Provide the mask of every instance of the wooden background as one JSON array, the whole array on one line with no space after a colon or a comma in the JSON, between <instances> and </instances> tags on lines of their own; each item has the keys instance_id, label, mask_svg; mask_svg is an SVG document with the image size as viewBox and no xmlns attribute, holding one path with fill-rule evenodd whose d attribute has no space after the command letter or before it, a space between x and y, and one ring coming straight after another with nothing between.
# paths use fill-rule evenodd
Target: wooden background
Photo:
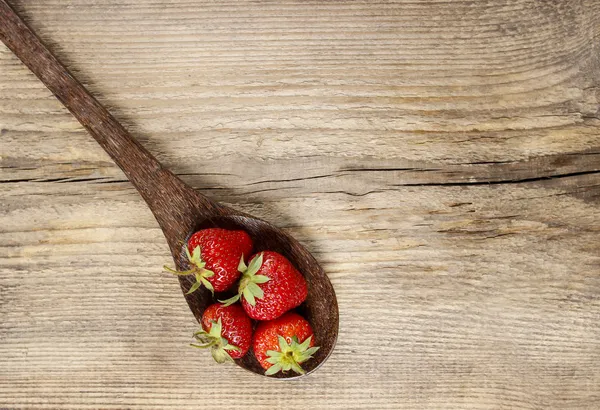
<instances>
[{"instance_id":1,"label":"wooden background","mask_svg":"<svg viewBox=\"0 0 600 410\"><path fill-rule=\"evenodd\" d=\"M337 290L341 316L339 340L333 355L317 373L299 381L283 383L258 378L235 367L217 366L208 355L186 347L196 326L174 278L160 272L163 264L171 262L167 246L151 213L117 167L52 95L4 46L0 46L0 408L149 408L298 409L600 409L600 0L355 1L11 0L12 4L66 64L158 158L190 184L218 200L281 225L308 246L322 264Z\"/></svg>"}]
</instances>

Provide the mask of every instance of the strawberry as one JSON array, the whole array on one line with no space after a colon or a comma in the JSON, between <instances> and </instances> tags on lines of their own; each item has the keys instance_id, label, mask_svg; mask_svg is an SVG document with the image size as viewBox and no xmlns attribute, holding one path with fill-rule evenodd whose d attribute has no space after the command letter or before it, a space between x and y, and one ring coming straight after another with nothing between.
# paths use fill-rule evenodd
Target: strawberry
<instances>
[{"instance_id":1,"label":"strawberry","mask_svg":"<svg viewBox=\"0 0 600 410\"><path fill-rule=\"evenodd\" d=\"M192 293L202 285L213 292L222 292L227 290L236 282L240 274L237 268L239 259L243 261L245 256L249 255L253 246L251 238L245 231L239 230L234 231L218 228L209 228L194 233L189 239L185 251L192 268L185 271L176 271L165 266L166 271L179 275L195 275L196 281L187 293Z\"/></svg>"},{"instance_id":2,"label":"strawberry","mask_svg":"<svg viewBox=\"0 0 600 410\"><path fill-rule=\"evenodd\" d=\"M312 357L319 347L314 347L314 333L309 323L301 316L293 312L290 312L272 321L260 322L254 334L253 347L254 354L262 367L266 370L265 375L271 375L281 371L287 371L292 370L300 374L306 373L300 365Z\"/></svg>"},{"instance_id":3,"label":"strawberry","mask_svg":"<svg viewBox=\"0 0 600 410\"><path fill-rule=\"evenodd\" d=\"M265 251L253 256L248 266L241 259L238 268L242 273L237 295L223 302L227 305L236 302L243 294L242 305L250 317L257 320L272 320L299 305L306 299L308 291L306 281L300 272L293 266L289 260L279 253L271 251Z\"/></svg>"},{"instance_id":4,"label":"strawberry","mask_svg":"<svg viewBox=\"0 0 600 410\"><path fill-rule=\"evenodd\" d=\"M239 304L232 305L227 307L217 303L209 306L204 312L202 319L202 330L194 333L194 337L205 345L190 344L191 346L199 348L211 348L211 352L214 359L219 363L243 357L248 351L250 347L252 339L252 324L250 319Z\"/></svg>"}]
</instances>

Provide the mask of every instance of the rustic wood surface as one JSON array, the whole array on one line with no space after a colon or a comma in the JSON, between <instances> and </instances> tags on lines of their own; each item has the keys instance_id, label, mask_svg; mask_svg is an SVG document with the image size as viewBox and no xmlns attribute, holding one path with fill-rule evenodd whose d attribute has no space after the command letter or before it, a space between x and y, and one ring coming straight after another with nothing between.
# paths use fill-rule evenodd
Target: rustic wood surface
<instances>
[{"instance_id":1,"label":"rustic wood surface","mask_svg":"<svg viewBox=\"0 0 600 410\"><path fill-rule=\"evenodd\" d=\"M599 409L600 397L600 0L567 0L343 2L206 2L191 0L14 0L10 1L49 46L150 151L188 183L228 205L274 222L303 242L320 261L336 289L340 310L340 337L332 357L315 374L293 383L264 380L235 367L213 365L210 356L186 347L196 325L175 280L159 268L170 261L169 250L154 217L124 175L79 124L7 48L0 44L0 408L180 408L495 409Z\"/></svg>"}]
</instances>

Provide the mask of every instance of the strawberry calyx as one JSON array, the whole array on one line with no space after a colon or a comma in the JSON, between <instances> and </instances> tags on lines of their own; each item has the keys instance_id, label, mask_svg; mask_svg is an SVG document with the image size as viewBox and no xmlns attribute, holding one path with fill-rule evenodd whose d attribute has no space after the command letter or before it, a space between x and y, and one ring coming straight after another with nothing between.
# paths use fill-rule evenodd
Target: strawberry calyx
<instances>
[{"instance_id":1,"label":"strawberry calyx","mask_svg":"<svg viewBox=\"0 0 600 410\"><path fill-rule=\"evenodd\" d=\"M292 370L299 374L304 374L305 372L300 365L301 364L311 358L313 354L319 350L319 347L309 347L312 337L313 336L308 337L304 342L299 343L297 337L293 336L289 344L284 337L278 335L279 351L268 350L266 353L268 357L266 361L273 365L266 370L265 375L273 375L280 371L287 371Z\"/></svg>"},{"instance_id":2,"label":"strawberry calyx","mask_svg":"<svg viewBox=\"0 0 600 410\"><path fill-rule=\"evenodd\" d=\"M222 323L220 317L217 322L212 321L211 327L208 332L202 329L194 333L193 337L203 345L191 344L189 345L193 347L202 349L207 348L211 348L211 353L216 362L220 363L224 363L228 361L233 362L233 360L227 351L240 351L239 347L229 344L228 340L222 336Z\"/></svg>"},{"instance_id":3,"label":"strawberry calyx","mask_svg":"<svg viewBox=\"0 0 600 410\"><path fill-rule=\"evenodd\" d=\"M183 271L177 271L166 266L162 267L167 271L176 275L180 275L185 276L190 275L194 275L196 280L186 294L190 294L197 290L201 286L203 285L214 294L214 289L212 284L206 279L214 276L214 272L205 268L206 262L201 259L201 250L200 246L196 246L191 254L190 253L188 248L186 245L185 251L190 264L193 265L191 269Z\"/></svg>"},{"instance_id":4,"label":"strawberry calyx","mask_svg":"<svg viewBox=\"0 0 600 410\"><path fill-rule=\"evenodd\" d=\"M220 300L226 307L238 301L242 295L251 306L255 306L257 299L263 298L264 294L263 290L257 285L268 282L270 278L264 275L258 275L256 274L263 264L263 254L262 252L253 258L247 267L244 261L244 256L243 254L238 265L238 269L242 274L242 276L238 288L238 293L234 296L225 300Z\"/></svg>"}]
</instances>

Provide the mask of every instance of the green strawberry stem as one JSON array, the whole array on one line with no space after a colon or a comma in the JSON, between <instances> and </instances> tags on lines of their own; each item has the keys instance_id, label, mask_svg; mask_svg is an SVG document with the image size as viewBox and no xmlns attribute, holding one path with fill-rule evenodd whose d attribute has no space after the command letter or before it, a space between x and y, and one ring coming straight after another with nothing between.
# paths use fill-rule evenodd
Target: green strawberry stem
<instances>
[{"instance_id":1,"label":"green strawberry stem","mask_svg":"<svg viewBox=\"0 0 600 410\"><path fill-rule=\"evenodd\" d=\"M256 299L260 299L264 297L264 292L258 285L269 281L270 279L264 275L257 275L258 270L262 267L263 261L263 254L262 252L253 258L247 267L244 261L244 256L243 254L238 265L238 270L243 274L238 287L238 294L226 300L218 300L226 306L231 305L239 300L242 295L251 306L256 305Z\"/></svg>"},{"instance_id":2,"label":"green strawberry stem","mask_svg":"<svg viewBox=\"0 0 600 410\"><path fill-rule=\"evenodd\" d=\"M236 346L229 344L228 340L222 337L222 323L220 317L217 322L213 321L209 332L201 330L194 333L194 338L204 344L202 345L190 344L190 346L201 349L210 348L213 358L219 363L223 363L228 361L233 362L233 360L227 351L240 351L240 349Z\"/></svg>"},{"instance_id":3,"label":"green strawberry stem","mask_svg":"<svg viewBox=\"0 0 600 410\"><path fill-rule=\"evenodd\" d=\"M162 267L167 271L176 275L180 275L184 276L192 274L196 272L198 270L195 268L184 271L178 271L171 268L165 265Z\"/></svg>"},{"instance_id":4,"label":"green strawberry stem","mask_svg":"<svg viewBox=\"0 0 600 410\"><path fill-rule=\"evenodd\" d=\"M162 267L172 274L185 276L190 275L194 275L196 280L186 294L192 293L203 285L213 293L214 293L214 289L211 283L206 279L214 276L214 272L205 268L206 263L201 258L201 251L200 246L196 246L191 255L187 247L185 249L186 254L190 263L193 267L191 269L183 271L178 271L166 266Z\"/></svg>"},{"instance_id":5,"label":"green strawberry stem","mask_svg":"<svg viewBox=\"0 0 600 410\"><path fill-rule=\"evenodd\" d=\"M294 336L289 345L283 336L278 336L279 347L279 351L268 350L266 353L269 358L265 360L273 365L266 370L265 375L273 375L280 371L287 371L292 370L299 374L304 374L305 372L300 365L301 364L311 358L314 353L319 350L319 347L309 347L312 337L313 336L308 337L303 343L299 343L297 338Z\"/></svg>"}]
</instances>

